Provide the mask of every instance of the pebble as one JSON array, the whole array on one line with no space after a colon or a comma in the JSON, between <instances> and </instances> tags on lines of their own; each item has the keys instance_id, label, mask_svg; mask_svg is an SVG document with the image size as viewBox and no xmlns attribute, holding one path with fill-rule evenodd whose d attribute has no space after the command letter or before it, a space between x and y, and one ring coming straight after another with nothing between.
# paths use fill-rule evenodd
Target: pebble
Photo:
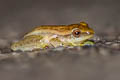
<instances>
[{"instance_id":1,"label":"pebble","mask_svg":"<svg viewBox=\"0 0 120 80\"><path fill-rule=\"evenodd\" d=\"M99 50L99 54L104 55L102 56L106 56L110 55L110 50L103 47L100 47Z\"/></svg>"},{"instance_id":2,"label":"pebble","mask_svg":"<svg viewBox=\"0 0 120 80\"><path fill-rule=\"evenodd\" d=\"M110 46L110 47L114 49L120 49L120 43L115 43Z\"/></svg>"},{"instance_id":3,"label":"pebble","mask_svg":"<svg viewBox=\"0 0 120 80\"><path fill-rule=\"evenodd\" d=\"M109 41L104 43L107 45L110 45L114 43L110 41Z\"/></svg>"}]
</instances>

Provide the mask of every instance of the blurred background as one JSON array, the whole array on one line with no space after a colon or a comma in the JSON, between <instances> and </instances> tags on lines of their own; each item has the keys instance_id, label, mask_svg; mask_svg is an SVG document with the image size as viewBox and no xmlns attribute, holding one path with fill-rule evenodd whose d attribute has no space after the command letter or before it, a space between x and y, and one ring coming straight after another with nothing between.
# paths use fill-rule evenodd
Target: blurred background
<instances>
[{"instance_id":1,"label":"blurred background","mask_svg":"<svg viewBox=\"0 0 120 80\"><path fill-rule=\"evenodd\" d=\"M43 25L65 25L78 23L82 21L87 22L91 28L93 28L98 36L107 37L114 37L120 35L120 26L119 28L120 22L120 0L0 0L0 47L3 46L8 46L10 41L11 42L20 39L25 33L30 31L31 30L36 26ZM75 53L81 53L79 52L64 51L64 53L74 53L71 55L67 56L65 54L58 56L43 56L38 58L34 60L32 60L25 56L20 59L7 59L7 62L3 60L0 61L0 80L53 80L120 80L120 75L119 77L120 72L120 68L119 59L120 55L116 56L102 57L100 55L96 57L92 57L88 56L86 57L82 57L77 55L73 55ZM92 56L98 52L94 52L94 49L90 50L91 51L84 50L80 52L87 53L93 53ZM107 50L101 49L100 47L100 51L102 51L102 53L108 53L108 54L113 51ZM55 53L56 55L56 52L52 52L50 53ZM61 53L63 52L59 52L57 53ZM120 52L115 52L118 53Z\"/></svg>"},{"instance_id":2,"label":"blurred background","mask_svg":"<svg viewBox=\"0 0 120 80\"><path fill-rule=\"evenodd\" d=\"M24 35L25 33L29 31L36 26L43 25L53 25L70 24L79 23L80 21L84 21L88 23L90 27L94 29L97 35L98 34L106 34L111 36L114 35L114 36L118 34L119 30L120 20L120 15L119 17L120 11L120 1L118 0L0 0L0 33L0 37L11 39L19 38L19 37Z\"/></svg>"}]
</instances>

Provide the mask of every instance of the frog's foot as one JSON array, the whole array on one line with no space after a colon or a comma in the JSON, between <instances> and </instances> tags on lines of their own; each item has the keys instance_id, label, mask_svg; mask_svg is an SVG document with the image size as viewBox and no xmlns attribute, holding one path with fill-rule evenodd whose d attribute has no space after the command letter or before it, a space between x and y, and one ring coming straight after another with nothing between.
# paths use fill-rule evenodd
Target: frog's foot
<instances>
[{"instance_id":1,"label":"frog's foot","mask_svg":"<svg viewBox=\"0 0 120 80\"><path fill-rule=\"evenodd\" d=\"M95 44L94 41L87 40L89 41L85 41L81 43L70 43L69 46L93 46Z\"/></svg>"},{"instance_id":2,"label":"frog's foot","mask_svg":"<svg viewBox=\"0 0 120 80\"><path fill-rule=\"evenodd\" d=\"M42 49L48 49L50 46L47 44L37 44L34 49L31 50L34 51L40 51Z\"/></svg>"},{"instance_id":3,"label":"frog's foot","mask_svg":"<svg viewBox=\"0 0 120 80\"><path fill-rule=\"evenodd\" d=\"M83 43L79 45L81 46L94 46L95 42L93 41L88 41L90 40L86 41Z\"/></svg>"},{"instance_id":4,"label":"frog's foot","mask_svg":"<svg viewBox=\"0 0 120 80\"><path fill-rule=\"evenodd\" d=\"M41 49L47 49L51 47L49 44L46 44L44 43L40 45Z\"/></svg>"}]
</instances>

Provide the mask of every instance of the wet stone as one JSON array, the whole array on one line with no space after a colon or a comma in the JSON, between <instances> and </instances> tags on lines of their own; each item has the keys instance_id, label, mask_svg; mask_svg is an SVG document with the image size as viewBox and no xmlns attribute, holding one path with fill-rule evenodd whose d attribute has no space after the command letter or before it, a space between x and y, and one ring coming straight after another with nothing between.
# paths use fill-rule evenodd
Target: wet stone
<instances>
[{"instance_id":1,"label":"wet stone","mask_svg":"<svg viewBox=\"0 0 120 80\"><path fill-rule=\"evenodd\" d=\"M119 49L120 51L120 43L113 43L110 47L114 49Z\"/></svg>"},{"instance_id":2,"label":"wet stone","mask_svg":"<svg viewBox=\"0 0 120 80\"><path fill-rule=\"evenodd\" d=\"M110 41L105 43L106 45L110 45L114 43Z\"/></svg>"}]
</instances>

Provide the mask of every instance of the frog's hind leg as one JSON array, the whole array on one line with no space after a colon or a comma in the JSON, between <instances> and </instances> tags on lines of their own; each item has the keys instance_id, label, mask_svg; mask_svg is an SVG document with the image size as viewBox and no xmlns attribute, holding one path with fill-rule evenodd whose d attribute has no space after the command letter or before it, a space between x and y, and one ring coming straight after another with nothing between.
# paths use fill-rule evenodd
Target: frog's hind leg
<instances>
[{"instance_id":1,"label":"frog's hind leg","mask_svg":"<svg viewBox=\"0 0 120 80\"><path fill-rule=\"evenodd\" d=\"M32 51L36 49L43 49L45 45L42 41L43 39L43 37L39 35L31 35L29 36L28 36L19 41L15 43L13 43L13 45L11 47L12 50L17 51L17 50L24 51Z\"/></svg>"}]
</instances>

